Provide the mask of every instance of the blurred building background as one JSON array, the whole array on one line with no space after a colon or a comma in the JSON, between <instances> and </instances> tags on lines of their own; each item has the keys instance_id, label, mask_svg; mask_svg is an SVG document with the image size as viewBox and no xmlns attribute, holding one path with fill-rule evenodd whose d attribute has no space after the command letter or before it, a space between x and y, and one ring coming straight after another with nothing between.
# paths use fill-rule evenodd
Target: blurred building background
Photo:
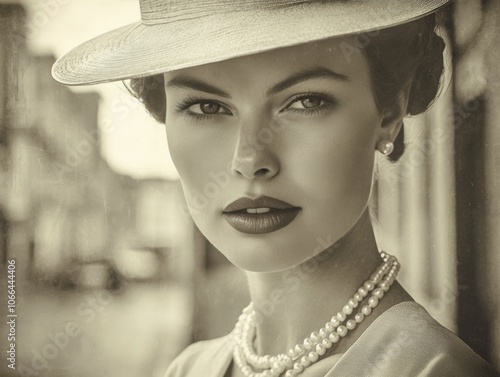
<instances>
[{"instance_id":1,"label":"blurred building background","mask_svg":"<svg viewBox=\"0 0 500 377\"><path fill-rule=\"evenodd\" d=\"M54 82L49 73L55 58L29 48L29 18L41 13L26 12L28 2L0 0L0 258L3 265L12 257L17 260L18 308L18 368L22 365L24 375L49 376L162 376L167 364L190 342L220 336L231 330L248 298L244 274L232 267L195 227L188 215L179 182L164 175L141 176L123 172L104 150L106 131L105 107L119 114L124 108L104 100L101 91L76 92ZM457 334L500 370L500 298L498 294L500 258L500 205L497 199L500 188L500 68L496 62L500 56L500 1L458 0L453 3L445 20L450 48L446 50L447 71L441 95L430 113L405 122L407 149L401 161L395 165L379 160L379 179L375 189L375 213L378 219L377 236L380 247L398 256L404 266L400 274L403 286L441 322ZM63 8L69 1L49 0L41 3ZM2 365L1 376L14 376L22 371L12 372ZM125 108L141 107L130 99ZM0 339L6 339L2 325Z\"/></svg>"},{"instance_id":2,"label":"blurred building background","mask_svg":"<svg viewBox=\"0 0 500 377\"><path fill-rule=\"evenodd\" d=\"M498 271L500 267L500 209L498 199L500 191L500 112L500 68L496 62L500 56L500 1L454 0L444 20L449 43L446 54L448 71L444 78L441 96L427 115L409 120L406 125L408 148L400 163L395 166L383 166L378 184L377 208L384 236L379 242L399 255L403 266L400 277L406 288L441 323L454 331L479 354L500 369L500 295L496 292L500 282Z\"/></svg>"},{"instance_id":3,"label":"blurred building background","mask_svg":"<svg viewBox=\"0 0 500 377\"><path fill-rule=\"evenodd\" d=\"M98 127L98 116L101 99L97 92L76 93L52 80L50 72L54 56L37 56L27 48L26 37L28 20L26 10L20 3L0 3L0 156L2 162L0 166L0 258L4 267L8 259L16 258L18 323L17 330L17 371L8 370L3 361L0 375L68 376L77 374L81 376L162 376L171 359L192 341L193 305L196 256L205 245L187 213L180 184L177 180L154 178L137 179L114 171L101 154L101 131ZM2 325L2 339L8 339ZM6 297L5 287L2 283L2 296Z\"/></svg>"}]
</instances>

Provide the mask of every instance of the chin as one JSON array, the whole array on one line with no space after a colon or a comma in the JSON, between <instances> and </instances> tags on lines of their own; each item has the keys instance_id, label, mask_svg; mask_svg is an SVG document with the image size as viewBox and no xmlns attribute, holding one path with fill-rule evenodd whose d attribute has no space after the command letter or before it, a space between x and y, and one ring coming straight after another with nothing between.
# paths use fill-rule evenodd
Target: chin
<instances>
[{"instance_id":1,"label":"chin","mask_svg":"<svg viewBox=\"0 0 500 377\"><path fill-rule=\"evenodd\" d=\"M204 217L196 218L195 222L202 233L216 249L220 252L235 266L245 271L259 273L277 273L298 267L334 244L345 234L349 231L351 225L345 225L357 222L355 216L345 216L340 223L338 219L325 218L321 221L307 216L301 220L291 224L277 231L263 234L248 234L237 231L222 220L214 219L209 221ZM327 223L332 225L325 226Z\"/></svg>"},{"instance_id":2,"label":"chin","mask_svg":"<svg viewBox=\"0 0 500 377\"><path fill-rule=\"evenodd\" d=\"M270 233L266 236L258 235L260 236L239 235L211 241L214 246L235 266L245 271L259 273L274 273L288 270L300 265L324 250L324 248L319 246L314 239L310 243L288 237L281 236L276 238L277 234Z\"/></svg>"}]
</instances>

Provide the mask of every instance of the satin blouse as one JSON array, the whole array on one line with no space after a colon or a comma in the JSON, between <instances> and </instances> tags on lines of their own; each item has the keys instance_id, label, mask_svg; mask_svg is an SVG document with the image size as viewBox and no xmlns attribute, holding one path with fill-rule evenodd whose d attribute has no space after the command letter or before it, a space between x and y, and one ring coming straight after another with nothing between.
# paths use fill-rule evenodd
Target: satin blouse
<instances>
[{"instance_id":1,"label":"satin blouse","mask_svg":"<svg viewBox=\"0 0 500 377\"><path fill-rule=\"evenodd\" d=\"M488 377L498 376L494 369L454 334L434 320L421 305L410 301L400 303L388 309L373 322L344 354L329 356L338 360L324 377L421 377L425 376L440 377ZM229 336L211 340L198 342L190 346L175 359L166 372L165 377L224 377L231 364L233 347Z\"/></svg>"}]
</instances>

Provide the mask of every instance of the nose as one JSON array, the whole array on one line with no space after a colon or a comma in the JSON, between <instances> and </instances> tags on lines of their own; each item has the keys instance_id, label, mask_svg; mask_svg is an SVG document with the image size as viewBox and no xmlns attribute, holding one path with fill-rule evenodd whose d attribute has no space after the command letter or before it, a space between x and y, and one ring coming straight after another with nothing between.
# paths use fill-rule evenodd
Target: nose
<instances>
[{"instance_id":1,"label":"nose","mask_svg":"<svg viewBox=\"0 0 500 377\"><path fill-rule=\"evenodd\" d=\"M242 176L248 179L269 179L277 175L280 169L279 159L273 148L272 142L275 135L270 127L263 127L256 125L247 124L240 126L231 165L231 169L233 174Z\"/></svg>"}]
</instances>

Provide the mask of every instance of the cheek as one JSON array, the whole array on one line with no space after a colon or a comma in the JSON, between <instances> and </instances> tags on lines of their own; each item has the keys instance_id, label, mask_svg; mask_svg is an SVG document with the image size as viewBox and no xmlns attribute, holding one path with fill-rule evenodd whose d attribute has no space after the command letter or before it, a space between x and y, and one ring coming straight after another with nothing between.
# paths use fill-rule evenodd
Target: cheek
<instances>
[{"instance_id":1,"label":"cheek","mask_svg":"<svg viewBox=\"0 0 500 377\"><path fill-rule=\"evenodd\" d=\"M198 190L197 186L202 186L199 173L201 172L204 167L202 165L203 161L206 161L203 148L193 148L194 142L188 139L184 133L180 129L178 125L169 123L169 119L167 117L167 141L171 158L176 168L183 186L187 200L194 191Z\"/></svg>"},{"instance_id":2,"label":"cheek","mask_svg":"<svg viewBox=\"0 0 500 377\"><path fill-rule=\"evenodd\" d=\"M197 213L213 207L215 202L215 198L220 197L229 180L229 166L227 162L223 157L219 148L216 148L216 144L208 135L204 135L203 132L189 132L179 125L167 126L167 138L171 157L180 177L188 205L192 211L193 217L197 217Z\"/></svg>"},{"instance_id":3,"label":"cheek","mask_svg":"<svg viewBox=\"0 0 500 377\"><path fill-rule=\"evenodd\" d=\"M371 185L371 177L373 169L376 138L375 130L376 119L368 117L356 117L354 126L344 129L342 137L337 140L334 144L334 148L338 151L336 154L337 159L334 165L334 174L338 173L341 177L338 178L352 189L363 186Z\"/></svg>"},{"instance_id":4,"label":"cheek","mask_svg":"<svg viewBox=\"0 0 500 377\"><path fill-rule=\"evenodd\" d=\"M335 127L336 131L336 135L332 135L332 148L333 170L332 174L336 174L339 180L350 186L351 189L361 186L371 185L371 178L374 161L375 147L379 125L379 114L371 95L368 91L364 96L360 95L358 101L351 99L347 108L343 116L338 119L338 127Z\"/></svg>"},{"instance_id":5,"label":"cheek","mask_svg":"<svg viewBox=\"0 0 500 377\"><path fill-rule=\"evenodd\" d=\"M368 199L371 187L374 159L378 113L369 107L364 111L355 110L345 111L337 115L328 129L321 136L310 140L308 152L304 151L294 156L295 160L303 174L294 178L297 184L310 199L321 198L328 202L330 208L335 207L345 213L349 207L356 211L365 206Z\"/></svg>"}]
</instances>

